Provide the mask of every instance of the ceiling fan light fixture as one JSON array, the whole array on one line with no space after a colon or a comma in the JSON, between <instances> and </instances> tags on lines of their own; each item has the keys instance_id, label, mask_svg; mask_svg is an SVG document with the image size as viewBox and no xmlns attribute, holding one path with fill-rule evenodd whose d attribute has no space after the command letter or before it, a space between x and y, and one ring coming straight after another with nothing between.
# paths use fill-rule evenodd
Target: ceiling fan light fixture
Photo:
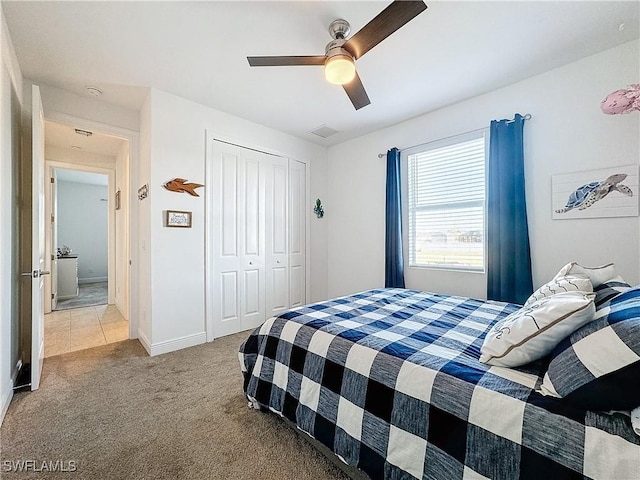
<instances>
[{"instance_id":1,"label":"ceiling fan light fixture","mask_svg":"<svg viewBox=\"0 0 640 480\"><path fill-rule=\"evenodd\" d=\"M332 39L325 47L325 55L269 56L247 57L250 67L294 66L312 65L325 67L325 77L329 83L341 85L356 110L365 107L371 103L355 66L354 62L428 8L423 0L395 0L351 37L347 39L350 32L350 23L343 19L335 19L329 26L329 33Z\"/></svg>"},{"instance_id":2,"label":"ceiling fan light fixture","mask_svg":"<svg viewBox=\"0 0 640 480\"><path fill-rule=\"evenodd\" d=\"M325 64L325 77L327 81L333 84L343 85L352 81L356 74L356 70L354 61L352 57L348 55L335 55L329 58L328 58Z\"/></svg>"}]
</instances>

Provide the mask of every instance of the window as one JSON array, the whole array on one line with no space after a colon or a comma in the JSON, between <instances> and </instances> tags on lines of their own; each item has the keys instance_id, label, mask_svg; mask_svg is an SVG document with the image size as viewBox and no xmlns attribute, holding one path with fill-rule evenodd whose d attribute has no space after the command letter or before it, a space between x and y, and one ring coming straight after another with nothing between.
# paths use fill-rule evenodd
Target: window
<instances>
[{"instance_id":1,"label":"window","mask_svg":"<svg viewBox=\"0 0 640 480\"><path fill-rule=\"evenodd\" d=\"M485 263L485 183L487 131L483 130L414 148L407 152L408 164L408 227L409 266L451 269L473 271L484 271Z\"/></svg>"}]
</instances>

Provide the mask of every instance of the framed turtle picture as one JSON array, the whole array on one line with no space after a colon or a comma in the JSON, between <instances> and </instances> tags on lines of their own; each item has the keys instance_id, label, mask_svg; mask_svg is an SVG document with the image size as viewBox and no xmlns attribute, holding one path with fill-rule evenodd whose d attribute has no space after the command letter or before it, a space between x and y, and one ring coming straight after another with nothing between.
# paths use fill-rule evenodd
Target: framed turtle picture
<instances>
[{"instance_id":1,"label":"framed turtle picture","mask_svg":"<svg viewBox=\"0 0 640 480\"><path fill-rule=\"evenodd\" d=\"M569 219L613 217L638 216L639 170L638 165L616 167L573 173L556 175L552 175L552 197L553 219Z\"/></svg>"}]
</instances>

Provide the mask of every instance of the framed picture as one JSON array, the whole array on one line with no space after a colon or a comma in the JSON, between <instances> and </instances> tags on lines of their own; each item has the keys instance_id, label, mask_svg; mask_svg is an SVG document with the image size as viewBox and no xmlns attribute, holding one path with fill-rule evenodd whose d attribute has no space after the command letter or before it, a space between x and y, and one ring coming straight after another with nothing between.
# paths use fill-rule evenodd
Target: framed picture
<instances>
[{"instance_id":1,"label":"framed picture","mask_svg":"<svg viewBox=\"0 0 640 480\"><path fill-rule=\"evenodd\" d=\"M165 226L170 227L191 228L192 224L192 213L189 211L175 211L167 210L165 217Z\"/></svg>"},{"instance_id":2,"label":"framed picture","mask_svg":"<svg viewBox=\"0 0 640 480\"><path fill-rule=\"evenodd\" d=\"M639 212L638 196L639 190L639 165L628 165L552 176L552 211L553 219L570 219L616 217L638 216Z\"/></svg>"},{"instance_id":3,"label":"framed picture","mask_svg":"<svg viewBox=\"0 0 640 480\"><path fill-rule=\"evenodd\" d=\"M121 206L121 191L119 190L117 190L115 194L115 210L120 210Z\"/></svg>"}]
</instances>

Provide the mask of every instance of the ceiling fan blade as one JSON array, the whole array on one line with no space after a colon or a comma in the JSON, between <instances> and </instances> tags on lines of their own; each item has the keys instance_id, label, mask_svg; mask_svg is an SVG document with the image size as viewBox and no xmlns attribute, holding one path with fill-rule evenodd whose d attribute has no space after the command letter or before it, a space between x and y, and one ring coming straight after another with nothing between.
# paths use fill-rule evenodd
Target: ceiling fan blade
<instances>
[{"instance_id":1,"label":"ceiling fan blade","mask_svg":"<svg viewBox=\"0 0 640 480\"><path fill-rule=\"evenodd\" d=\"M422 0L415 1L396 0L386 8L346 42L343 47L357 59L365 54L379 43L428 8Z\"/></svg>"},{"instance_id":2,"label":"ceiling fan blade","mask_svg":"<svg viewBox=\"0 0 640 480\"><path fill-rule=\"evenodd\" d=\"M371 103L359 76L356 71L354 79L350 82L343 85L343 87L354 107L357 110L370 104Z\"/></svg>"},{"instance_id":3,"label":"ceiling fan blade","mask_svg":"<svg viewBox=\"0 0 640 480\"><path fill-rule=\"evenodd\" d=\"M321 56L272 56L246 57L251 67L264 66L286 66L309 65L324 65L327 57L323 55Z\"/></svg>"}]
</instances>

